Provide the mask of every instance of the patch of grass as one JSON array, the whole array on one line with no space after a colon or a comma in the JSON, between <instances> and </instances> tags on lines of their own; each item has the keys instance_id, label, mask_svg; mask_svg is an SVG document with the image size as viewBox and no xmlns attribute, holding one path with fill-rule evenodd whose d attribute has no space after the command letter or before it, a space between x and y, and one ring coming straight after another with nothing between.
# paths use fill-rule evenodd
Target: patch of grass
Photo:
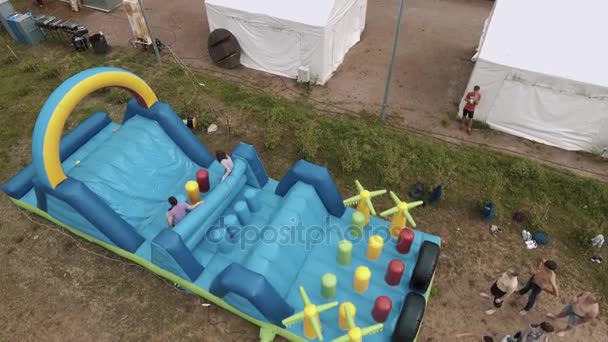
<instances>
[{"instance_id":1,"label":"patch of grass","mask_svg":"<svg viewBox=\"0 0 608 342\"><path fill-rule=\"evenodd\" d=\"M472 128L474 129L481 130L491 130L490 126L486 123L481 121L475 120L473 120Z\"/></svg>"},{"instance_id":2,"label":"patch of grass","mask_svg":"<svg viewBox=\"0 0 608 342\"><path fill-rule=\"evenodd\" d=\"M17 69L19 71L25 73L33 73L38 72L39 69L38 62L34 60L27 60L18 64Z\"/></svg>"},{"instance_id":3,"label":"patch of grass","mask_svg":"<svg viewBox=\"0 0 608 342\"><path fill-rule=\"evenodd\" d=\"M40 65L38 65L38 70L37 75L42 79L60 79L62 75L62 71L57 65L50 63L40 63Z\"/></svg>"},{"instance_id":4,"label":"patch of grass","mask_svg":"<svg viewBox=\"0 0 608 342\"><path fill-rule=\"evenodd\" d=\"M296 132L296 137L298 141L299 150L303 158L308 159L306 160L314 161L317 155L321 142L320 138L317 132L319 128L318 127L318 123L312 120L305 120Z\"/></svg>"},{"instance_id":5,"label":"patch of grass","mask_svg":"<svg viewBox=\"0 0 608 342\"><path fill-rule=\"evenodd\" d=\"M246 131L244 129L240 128L235 128L233 129L232 130L232 135L235 137L240 137L245 135Z\"/></svg>"},{"instance_id":6,"label":"patch of grass","mask_svg":"<svg viewBox=\"0 0 608 342\"><path fill-rule=\"evenodd\" d=\"M31 90L28 84L22 83L18 84L17 84L12 87L11 91L11 95L15 97L15 98L19 98L28 95Z\"/></svg>"},{"instance_id":7,"label":"patch of grass","mask_svg":"<svg viewBox=\"0 0 608 342\"><path fill-rule=\"evenodd\" d=\"M380 152L380 157L377 163L381 165L379 172L383 183L393 188L401 186L403 167L403 159L400 157L402 153L398 144L391 143L382 144Z\"/></svg>"},{"instance_id":8,"label":"patch of grass","mask_svg":"<svg viewBox=\"0 0 608 342\"><path fill-rule=\"evenodd\" d=\"M0 61L1 65L14 64L18 63L18 59L13 56L11 53L4 55L0 56Z\"/></svg>"},{"instance_id":9,"label":"patch of grass","mask_svg":"<svg viewBox=\"0 0 608 342\"><path fill-rule=\"evenodd\" d=\"M107 101L113 104L120 104L118 105L126 104L132 97L132 95L128 92L122 89L109 89L109 90L105 92L104 96Z\"/></svg>"},{"instance_id":10,"label":"patch of grass","mask_svg":"<svg viewBox=\"0 0 608 342\"><path fill-rule=\"evenodd\" d=\"M283 138L284 130L282 124L287 120L287 116L284 108L279 106L268 111L263 114L264 118L264 144L265 148L269 150L273 150L279 146L280 144L285 143Z\"/></svg>"},{"instance_id":11,"label":"patch of grass","mask_svg":"<svg viewBox=\"0 0 608 342\"><path fill-rule=\"evenodd\" d=\"M90 67L90 65L82 54L73 54L65 59L64 63L62 63L64 66L64 70L62 70L62 78L68 78Z\"/></svg>"},{"instance_id":12,"label":"patch of grass","mask_svg":"<svg viewBox=\"0 0 608 342\"><path fill-rule=\"evenodd\" d=\"M178 64L173 64L167 68L166 72L168 75L177 76L184 74L184 70L182 66Z\"/></svg>"},{"instance_id":13,"label":"patch of grass","mask_svg":"<svg viewBox=\"0 0 608 342\"><path fill-rule=\"evenodd\" d=\"M217 117L214 113L207 111L203 111L198 117L198 124L202 129L206 130L209 126L217 121ZM235 133L236 135L236 132L232 132Z\"/></svg>"},{"instance_id":14,"label":"patch of grass","mask_svg":"<svg viewBox=\"0 0 608 342\"><path fill-rule=\"evenodd\" d=\"M434 285L431 289L430 297L434 299L442 298L441 297L442 293L440 287L436 285Z\"/></svg>"},{"instance_id":15,"label":"patch of grass","mask_svg":"<svg viewBox=\"0 0 608 342\"><path fill-rule=\"evenodd\" d=\"M352 174L360 170L363 162L363 156L362 151L360 148L360 142L355 138L338 142L337 150L338 154L339 164L341 169L344 174Z\"/></svg>"}]
</instances>

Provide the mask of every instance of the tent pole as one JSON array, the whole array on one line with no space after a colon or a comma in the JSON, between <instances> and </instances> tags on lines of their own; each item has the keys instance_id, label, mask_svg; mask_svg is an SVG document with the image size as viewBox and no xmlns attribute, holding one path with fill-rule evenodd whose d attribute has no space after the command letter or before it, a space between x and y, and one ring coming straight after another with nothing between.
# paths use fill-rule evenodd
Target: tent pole
<instances>
[{"instance_id":1,"label":"tent pole","mask_svg":"<svg viewBox=\"0 0 608 342\"><path fill-rule=\"evenodd\" d=\"M141 11L149 33L151 38L154 51L156 58L158 64L161 64L161 59L159 50L157 46L155 37L148 22L148 20L145 11L144 5L142 0L138 0Z\"/></svg>"},{"instance_id":2,"label":"tent pole","mask_svg":"<svg viewBox=\"0 0 608 342\"><path fill-rule=\"evenodd\" d=\"M401 0L399 12L397 22L392 55L389 66L387 79L386 82L383 102L381 110L381 117L384 122L386 115L386 109L388 106L388 100L390 91L390 87L395 59L398 46L400 32L401 20L403 12L405 0Z\"/></svg>"}]
</instances>

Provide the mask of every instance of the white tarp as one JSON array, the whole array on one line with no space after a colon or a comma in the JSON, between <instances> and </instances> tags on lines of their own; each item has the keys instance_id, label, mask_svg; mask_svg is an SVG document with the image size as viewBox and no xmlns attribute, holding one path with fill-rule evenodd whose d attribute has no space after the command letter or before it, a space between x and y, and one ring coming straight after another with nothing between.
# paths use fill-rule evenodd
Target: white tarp
<instances>
[{"instance_id":1,"label":"white tarp","mask_svg":"<svg viewBox=\"0 0 608 342\"><path fill-rule=\"evenodd\" d=\"M608 31L608 0L497 0L487 25L476 64L468 84L467 92L475 85L481 86L482 100L475 112L475 118L486 122L493 128L532 140L570 150L583 150L608 156L608 67L608 47L605 36Z\"/></svg>"},{"instance_id":2,"label":"white tarp","mask_svg":"<svg viewBox=\"0 0 608 342\"><path fill-rule=\"evenodd\" d=\"M220 28L228 29L237 39L242 49L241 64L247 67L296 79L299 67L308 67L312 80L319 84L324 84L342 62L348 50L360 40L360 36L364 29L367 0L206 0L205 3L210 31Z\"/></svg>"}]
</instances>

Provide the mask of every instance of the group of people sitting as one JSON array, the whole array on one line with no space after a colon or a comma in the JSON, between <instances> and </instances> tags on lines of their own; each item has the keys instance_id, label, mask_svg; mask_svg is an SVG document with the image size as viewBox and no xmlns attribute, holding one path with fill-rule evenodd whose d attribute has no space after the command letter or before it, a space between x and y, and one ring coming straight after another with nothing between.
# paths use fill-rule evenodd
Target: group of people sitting
<instances>
[{"instance_id":1,"label":"group of people sitting","mask_svg":"<svg viewBox=\"0 0 608 342\"><path fill-rule=\"evenodd\" d=\"M555 261L542 259L524 287L518 290L518 279L519 273L513 270L506 271L490 286L490 294L483 292L479 294L485 298L492 298L493 308L486 310L486 314L491 315L501 308L504 302L511 294L516 293L522 295L529 293L527 304L518 314L525 316L533 307L538 297L543 291L559 297L559 288L557 284L555 271L559 268ZM550 313L546 315L551 321L567 317L567 325L556 332L559 337L565 336L566 332L577 326L591 321L599 316L599 298L591 292L585 291L575 296L570 303L563 308L559 313L555 314ZM552 323L545 321L538 324L531 324L525 331L519 332L512 336L505 337L502 341L507 342L519 342L548 341L550 335L556 330ZM490 336L484 336L482 341L487 342L494 341Z\"/></svg>"},{"instance_id":2,"label":"group of people sitting","mask_svg":"<svg viewBox=\"0 0 608 342\"><path fill-rule=\"evenodd\" d=\"M174 196L170 196L168 200L170 207L167 212L166 216L169 229L174 227L185 218L188 213L203 203L202 199L199 203L190 204L183 202L179 202ZM223 175L221 179L222 182L229 176L232 171L234 164L231 156L223 151L219 150L216 153L216 158L219 163L223 166L225 170Z\"/></svg>"}]
</instances>

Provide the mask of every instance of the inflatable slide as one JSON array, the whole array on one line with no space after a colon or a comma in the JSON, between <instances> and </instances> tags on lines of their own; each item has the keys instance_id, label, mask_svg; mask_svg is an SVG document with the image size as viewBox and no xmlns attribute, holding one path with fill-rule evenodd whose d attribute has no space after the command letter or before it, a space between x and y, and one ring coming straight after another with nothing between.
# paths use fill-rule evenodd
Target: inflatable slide
<instances>
[{"instance_id":1,"label":"inflatable slide","mask_svg":"<svg viewBox=\"0 0 608 342\"><path fill-rule=\"evenodd\" d=\"M145 267L151 271L261 327L260 340L270 341L278 334L292 341L324 340L333 341L415 341L422 321L440 249L440 238L404 227L404 234L397 239L388 234L389 223L373 215L360 234L352 233L356 210L347 207L326 168L301 160L293 165L279 182L269 178L254 147L240 142L231 152L235 167L224 181L224 169L168 104L159 101L151 88L139 77L123 69L102 67L86 70L68 79L52 93L41 110L34 128L31 163L3 185L2 189L16 205L50 220L73 233ZM106 113L94 113L70 132L63 135L66 121L78 103L93 91L116 86L132 94L133 98L127 103L122 123L113 123ZM167 225L168 196L174 196L184 202L193 195L185 187L201 172L208 175L205 186L198 186L196 193L204 201L172 229Z\"/></svg>"}]
</instances>

